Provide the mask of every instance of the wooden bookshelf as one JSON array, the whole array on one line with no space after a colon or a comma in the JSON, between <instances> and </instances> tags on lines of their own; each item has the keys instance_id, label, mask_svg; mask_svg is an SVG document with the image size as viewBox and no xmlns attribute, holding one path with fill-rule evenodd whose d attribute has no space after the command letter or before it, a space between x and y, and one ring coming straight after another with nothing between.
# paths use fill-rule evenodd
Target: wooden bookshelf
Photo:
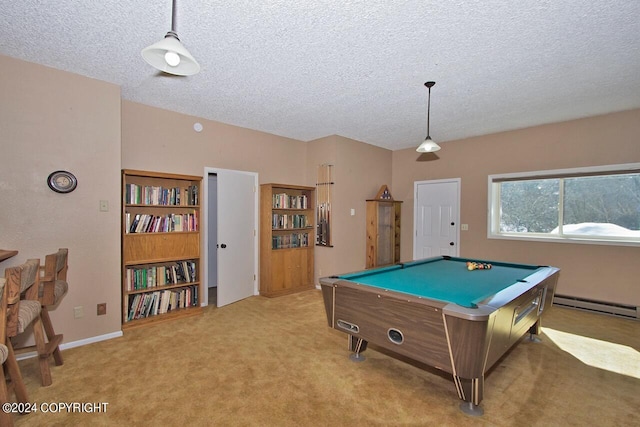
<instances>
[{"instance_id":1,"label":"wooden bookshelf","mask_svg":"<svg viewBox=\"0 0 640 427\"><path fill-rule=\"evenodd\" d=\"M262 184L260 195L260 294L269 297L279 296L313 288L315 232L314 218L315 206L315 188L295 185L273 184Z\"/></svg>"},{"instance_id":2,"label":"wooden bookshelf","mask_svg":"<svg viewBox=\"0 0 640 427\"><path fill-rule=\"evenodd\" d=\"M122 173L122 326L125 329L203 313L200 304L202 294L200 248L201 237L200 228L201 215L200 202L202 177L125 169Z\"/></svg>"}]
</instances>

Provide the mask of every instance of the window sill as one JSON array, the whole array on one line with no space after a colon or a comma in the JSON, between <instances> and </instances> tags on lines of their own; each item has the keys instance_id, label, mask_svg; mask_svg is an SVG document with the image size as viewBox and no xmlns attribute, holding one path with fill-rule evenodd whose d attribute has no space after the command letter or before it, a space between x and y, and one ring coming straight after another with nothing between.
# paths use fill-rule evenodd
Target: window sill
<instances>
[{"instance_id":1,"label":"window sill","mask_svg":"<svg viewBox=\"0 0 640 427\"><path fill-rule=\"evenodd\" d=\"M526 235L528 236L509 234L487 234L489 239L526 241L531 242L558 243L581 244L616 246L623 246L640 247L640 241L624 240L616 240L585 238L574 236L564 236L566 237L535 235Z\"/></svg>"}]
</instances>

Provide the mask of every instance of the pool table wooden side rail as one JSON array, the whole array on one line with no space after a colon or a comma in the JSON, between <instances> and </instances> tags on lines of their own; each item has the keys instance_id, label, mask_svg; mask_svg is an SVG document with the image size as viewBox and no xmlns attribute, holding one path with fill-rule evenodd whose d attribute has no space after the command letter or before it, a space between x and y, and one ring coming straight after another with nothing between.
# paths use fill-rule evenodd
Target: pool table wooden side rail
<instances>
[{"instance_id":1,"label":"pool table wooden side rail","mask_svg":"<svg viewBox=\"0 0 640 427\"><path fill-rule=\"evenodd\" d=\"M327 310L329 326L397 353L445 371L451 373L451 363L447 346L442 314L442 308L446 303L431 301L426 305L424 299L408 295L402 295L396 292L378 289L374 292L362 292L362 286L341 280L340 286L322 286L322 291L331 294L324 298L325 304L330 304ZM402 334L404 340L400 343L395 343L388 338L389 327L396 327ZM350 331L344 328L342 322L358 326L358 331Z\"/></svg>"}]
</instances>

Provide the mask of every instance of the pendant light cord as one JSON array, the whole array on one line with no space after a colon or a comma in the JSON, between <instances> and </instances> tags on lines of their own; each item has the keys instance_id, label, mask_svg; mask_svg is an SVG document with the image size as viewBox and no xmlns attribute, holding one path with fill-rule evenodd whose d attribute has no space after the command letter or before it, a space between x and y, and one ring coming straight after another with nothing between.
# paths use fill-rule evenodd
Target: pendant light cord
<instances>
[{"instance_id":1,"label":"pendant light cord","mask_svg":"<svg viewBox=\"0 0 640 427\"><path fill-rule=\"evenodd\" d=\"M427 137L430 137L430 94L431 86L428 86L428 105L427 124Z\"/></svg>"},{"instance_id":2,"label":"pendant light cord","mask_svg":"<svg viewBox=\"0 0 640 427\"><path fill-rule=\"evenodd\" d=\"M435 81L429 81L424 84L428 89L428 100L427 121L427 138L430 138L430 97L431 87L435 85Z\"/></svg>"},{"instance_id":3,"label":"pendant light cord","mask_svg":"<svg viewBox=\"0 0 640 427\"><path fill-rule=\"evenodd\" d=\"M171 26L171 30L166 34L165 38L168 37L173 37L179 41L179 38L176 31L176 0L172 0L172 7Z\"/></svg>"},{"instance_id":4,"label":"pendant light cord","mask_svg":"<svg viewBox=\"0 0 640 427\"><path fill-rule=\"evenodd\" d=\"M172 16L171 31L174 33L176 33L176 29L175 25L176 19L176 0L172 0Z\"/></svg>"}]
</instances>

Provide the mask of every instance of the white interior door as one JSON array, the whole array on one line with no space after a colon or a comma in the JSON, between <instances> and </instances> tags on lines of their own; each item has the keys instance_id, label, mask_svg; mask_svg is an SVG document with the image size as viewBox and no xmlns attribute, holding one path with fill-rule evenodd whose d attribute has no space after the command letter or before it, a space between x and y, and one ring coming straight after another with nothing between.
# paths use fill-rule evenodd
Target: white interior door
<instances>
[{"instance_id":1,"label":"white interior door","mask_svg":"<svg viewBox=\"0 0 640 427\"><path fill-rule=\"evenodd\" d=\"M459 232L460 178L450 180L424 181L414 183L415 194L414 215L414 259L419 259L442 255L459 256Z\"/></svg>"},{"instance_id":2,"label":"white interior door","mask_svg":"<svg viewBox=\"0 0 640 427\"><path fill-rule=\"evenodd\" d=\"M212 225L206 227L206 240L205 247L209 250L205 258L207 263L208 279L206 282L206 289L217 287L218 273L218 261L217 248L218 238L217 217L218 213L217 204L218 199L217 188L217 174L209 173L207 179L208 189L206 193L207 197L207 225Z\"/></svg>"},{"instance_id":3,"label":"white interior door","mask_svg":"<svg viewBox=\"0 0 640 427\"><path fill-rule=\"evenodd\" d=\"M220 307L240 300L258 294L257 277L257 265L258 195L257 190L258 178L256 173L216 169L218 194L217 207L218 246L217 250L218 262L217 299L217 306Z\"/></svg>"}]
</instances>

